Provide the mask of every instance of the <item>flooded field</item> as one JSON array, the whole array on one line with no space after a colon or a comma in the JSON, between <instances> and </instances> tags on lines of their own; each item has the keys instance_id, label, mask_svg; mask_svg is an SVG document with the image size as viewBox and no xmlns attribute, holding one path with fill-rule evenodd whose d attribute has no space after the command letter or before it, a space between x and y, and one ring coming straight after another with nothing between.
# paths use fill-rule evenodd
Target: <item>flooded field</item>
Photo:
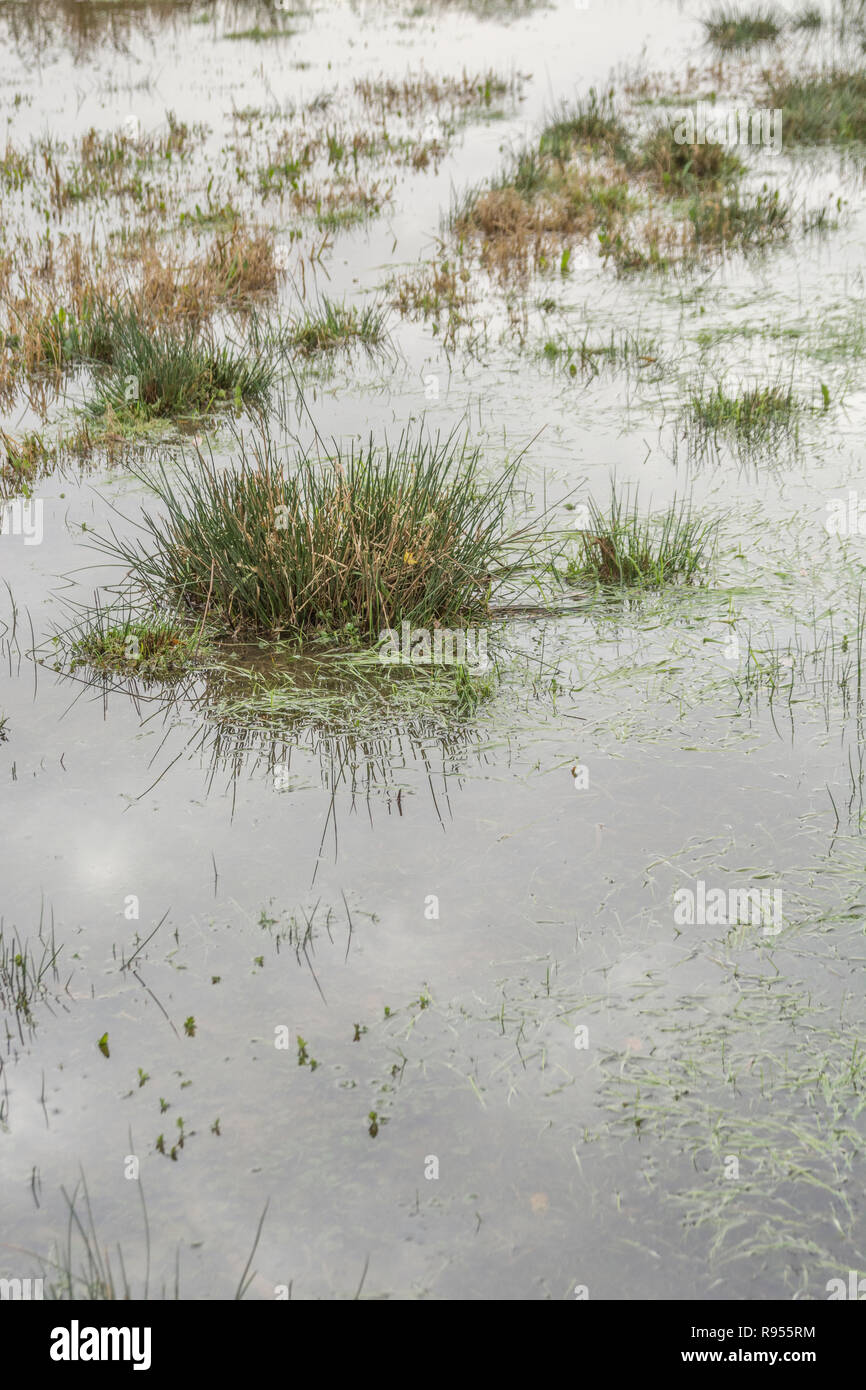
<instances>
[{"instance_id":1,"label":"flooded field","mask_svg":"<svg viewBox=\"0 0 866 1390\"><path fill-rule=\"evenodd\" d=\"M0 1279L43 1278L46 1298L821 1300L866 1264L866 902L864 898L866 426L866 4L687 6L674 0L345 0L0 0L0 780Z\"/></svg>"}]
</instances>

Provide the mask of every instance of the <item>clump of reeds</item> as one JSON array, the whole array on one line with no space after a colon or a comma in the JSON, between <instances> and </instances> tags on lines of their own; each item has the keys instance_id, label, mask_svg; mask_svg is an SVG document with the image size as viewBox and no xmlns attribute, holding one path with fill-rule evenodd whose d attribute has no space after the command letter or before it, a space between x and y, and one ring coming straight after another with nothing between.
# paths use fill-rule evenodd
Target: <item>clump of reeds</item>
<instances>
[{"instance_id":1,"label":"clump of reeds","mask_svg":"<svg viewBox=\"0 0 866 1390\"><path fill-rule=\"evenodd\" d=\"M822 27L825 20L820 9L816 6L807 5L793 16L791 20L791 27L798 32L813 31Z\"/></svg>"},{"instance_id":2,"label":"clump of reeds","mask_svg":"<svg viewBox=\"0 0 866 1390\"><path fill-rule=\"evenodd\" d=\"M244 443L238 464L225 470L199 456L175 467L139 474L161 501L160 514L142 516L146 544L110 536L100 543L113 557L123 560L143 592L163 602L169 594L195 612L208 612L211 624L224 633L294 634L318 630L342 631L351 623L364 639L405 622L428 628L486 614L494 570L501 557L515 464L489 484L482 477L479 453L453 435L445 439L403 433L395 444L340 447L327 459L301 454L290 466L280 460L267 436L253 451Z\"/></svg>"}]
</instances>

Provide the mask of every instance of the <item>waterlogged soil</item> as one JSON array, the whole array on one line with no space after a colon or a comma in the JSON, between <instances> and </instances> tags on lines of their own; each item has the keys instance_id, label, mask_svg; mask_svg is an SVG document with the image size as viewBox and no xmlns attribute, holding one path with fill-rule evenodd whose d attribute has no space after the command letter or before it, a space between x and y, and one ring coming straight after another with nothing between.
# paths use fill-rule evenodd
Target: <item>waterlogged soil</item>
<instances>
[{"instance_id":1,"label":"waterlogged soil","mask_svg":"<svg viewBox=\"0 0 866 1390\"><path fill-rule=\"evenodd\" d=\"M754 258L713 259L688 272L617 279L590 244L526 283L484 287L481 318L447 347L431 321L388 318L393 351L303 368L304 409L292 377L278 391L270 430L287 443L320 432L346 442L425 420L433 431L467 426L493 474L518 452L526 508L568 528L570 503L607 500L612 476L658 508L685 494L720 533L707 585L629 600L576 585L557 614L502 618L493 625L499 685L472 715L354 716L337 729L315 718L218 717L206 675L179 693L55 670L49 638L70 610L119 577L89 545L91 532L131 533L148 494L123 461L100 455L38 481L43 542L0 536L3 601L0 883L4 942L60 948L26 1011L4 1001L0 1111L0 1274L61 1282L69 1204L89 1193L96 1245L121 1252L133 1294L233 1297L267 1203L246 1297L518 1298L824 1298L829 1280L864 1268L864 1065L863 734L860 705L862 536L828 532L828 503L862 487L864 227L861 166L829 149L809 153L753 151L753 172L811 209L841 197L835 225ZM441 257L451 193L486 178L556 102L632 68L676 74L707 60L698 19L673 3L598 6L315 5L287 20L267 5L0 4L0 114L12 141L163 122L166 110L211 128L205 163L216 176L231 111L342 93L360 76L523 74L522 97L462 125L437 167L402 173L381 216L335 235L305 282L307 298L385 294L390 279ZM724 441L701 448L679 414L700 379L773 382L781 373L806 404L798 428L756 456ZM658 344L653 363L572 376L543 347L640 329ZM781 921L683 920L675 894L781 889ZM9 433L39 426L38 411L22 397L0 422ZM190 440L148 445L143 456L170 462ZM85 388L76 378L52 419L72 410ZM292 34L231 40L226 33L276 27ZM223 428L212 447L226 461L237 447Z\"/></svg>"}]
</instances>

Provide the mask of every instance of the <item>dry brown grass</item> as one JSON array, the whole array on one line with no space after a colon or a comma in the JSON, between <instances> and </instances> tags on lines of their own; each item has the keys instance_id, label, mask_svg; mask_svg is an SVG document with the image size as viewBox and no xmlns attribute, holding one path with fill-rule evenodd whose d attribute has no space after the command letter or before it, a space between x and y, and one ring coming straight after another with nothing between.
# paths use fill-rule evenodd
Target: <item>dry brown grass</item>
<instances>
[{"instance_id":1,"label":"dry brown grass","mask_svg":"<svg viewBox=\"0 0 866 1390\"><path fill-rule=\"evenodd\" d=\"M10 252L4 250L0 250L0 297L8 292L11 281L14 273L15 265L14 255Z\"/></svg>"},{"instance_id":2,"label":"dry brown grass","mask_svg":"<svg viewBox=\"0 0 866 1390\"><path fill-rule=\"evenodd\" d=\"M228 233L211 239L204 250L187 258L179 247L166 253L154 238L140 250L140 269L139 298L156 320L169 321L190 320L203 321L220 308L241 309L263 296L274 292L278 286L279 272L276 262L273 233L267 229L237 225Z\"/></svg>"},{"instance_id":3,"label":"dry brown grass","mask_svg":"<svg viewBox=\"0 0 866 1390\"><path fill-rule=\"evenodd\" d=\"M277 289L280 275L271 230L238 221L227 233L188 237L169 243L151 228L118 245L100 249L76 235L54 244L50 252L21 238L4 260L0 283L0 402L9 403L19 384L47 373L57 376L80 349L70 346L72 327L86 325L95 306L118 306L130 300L136 303L143 318L153 324L203 324L219 311L243 312ZM85 355L100 360L100 342L91 338Z\"/></svg>"},{"instance_id":4,"label":"dry brown grass","mask_svg":"<svg viewBox=\"0 0 866 1390\"><path fill-rule=\"evenodd\" d=\"M539 194L528 197L509 185L489 190L470 202L454 221L454 230L458 235L481 241L481 261L487 269L500 276L525 273L573 243L586 238L601 226L620 222L619 204L625 209L628 183L617 171L602 172L597 168L569 167L550 179Z\"/></svg>"},{"instance_id":5,"label":"dry brown grass","mask_svg":"<svg viewBox=\"0 0 866 1390\"><path fill-rule=\"evenodd\" d=\"M426 317L444 308L463 306L469 301L471 273L467 268L445 261L430 265L425 265L415 274L398 278L393 285L393 302L405 316L420 315Z\"/></svg>"},{"instance_id":6,"label":"dry brown grass","mask_svg":"<svg viewBox=\"0 0 866 1390\"><path fill-rule=\"evenodd\" d=\"M787 234L791 210L778 194L741 192L745 164L721 143L678 144L671 123L659 121L646 133L631 132L616 111L612 93L601 99L591 90L588 98L557 110L537 141L513 153L505 171L491 184L470 192L452 213L450 226L457 237L477 248L481 264L502 281L547 267L558 257L564 269L573 244L595 237L604 261L611 260L619 271L667 268L671 263L760 246Z\"/></svg>"}]
</instances>

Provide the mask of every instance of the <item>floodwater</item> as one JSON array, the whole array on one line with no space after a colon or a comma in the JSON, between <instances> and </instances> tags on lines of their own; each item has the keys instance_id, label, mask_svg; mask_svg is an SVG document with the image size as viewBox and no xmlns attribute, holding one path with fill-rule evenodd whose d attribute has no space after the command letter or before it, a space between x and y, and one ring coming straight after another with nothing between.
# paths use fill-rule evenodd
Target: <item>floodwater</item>
<instances>
[{"instance_id":1,"label":"floodwater","mask_svg":"<svg viewBox=\"0 0 866 1390\"><path fill-rule=\"evenodd\" d=\"M410 422L468 429L493 472L519 452L528 506L569 520L559 503L577 490L605 501L612 474L659 507L684 494L721 529L710 584L692 591L594 603L584 589L561 614L500 622L500 682L494 698L452 724L227 726L210 718L206 692L111 689L54 670L45 646L66 608L114 579L87 533L132 527L146 491L116 458L42 478L43 542L0 535L5 634L0 665L3 930L32 943L54 931L58 974L26 1023L6 1009L0 1081L0 1275L49 1274L85 1181L100 1247L121 1252L133 1293L233 1297L267 1203L247 1298L388 1298L824 1298L827 1280L866 1267L864 1218L863 751L857 622L863 539L827 533L827 501L863 486L864 217L862 169L827 149L816 155L754 153L755 173L811 209L842 196L838 225L748 259L735 255L688 273L618 279L590 247L526 285L493 286L470 343L390 311L391 353L305 368L304 396L322 434L345 440L395 432ZM336 111L357 78L488 71L523 80L490 111L461 124L437 168L401 169L379 217L335 232L304 284L308 296L385 295L390 278L436 256L453 193L487 177L556 102L638 68L675 74L705 60L698 7L624 0L530 7L315 3L277 21L292 32L269 39L225 37L276 22L270 4L53 3L0 3L0 120L14 143L176 118L209 126L189 207L228 171L233 110L297 106L329 91ZM694 451L677 414L698 374L773 379L778 370L809 399L825 384L832 404L764 458ZM638 326L662 345L657 370L570 378L543 357L545 340ZM783 910L772 926L677 919L676 892L781 889ZM312 427L289 381L270 430L309 442ZM8 432L41 423L23 396L0 419ZM752 648L780 655L775 691L747 659ZM102 213L85 206L74 225L99 229ZM285 230L294 219L274 202L263 211ZM18 205L7 190L2 211L7 232ZM222 430L212 447L228 459L233 439ZM80 381L54 413L73 410ZM170 461L177 439L152 451Z\"/></svg>"}]
</instances>

